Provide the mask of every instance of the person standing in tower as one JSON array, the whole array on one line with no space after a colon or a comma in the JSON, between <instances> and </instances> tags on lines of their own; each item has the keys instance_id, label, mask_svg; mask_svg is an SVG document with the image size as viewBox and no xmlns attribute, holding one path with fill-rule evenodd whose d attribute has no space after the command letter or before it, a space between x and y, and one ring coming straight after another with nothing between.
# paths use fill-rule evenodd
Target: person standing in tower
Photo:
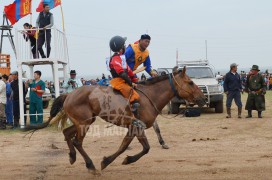
<instances>
[{"instance_id":1,"label":"person standing in tower","mask_svg":"<svg viewBox=\"0 0 272 180\"><path fill-rule=\"evenodd\" d=\"M40 12L36 22L36 27L40 28L39 29L38 42L37 41L38 50L42 58L49 58L51 49L50 42L51 44L51 29L47 29L50 28L54 25L54 22L53 15L50 11L50 7L48 4L44 4L43 7L44 7L44 11ZM43 46L46 41L46 46L47 52L46 57L42 48Z\"/></svg>"}]
</instances>

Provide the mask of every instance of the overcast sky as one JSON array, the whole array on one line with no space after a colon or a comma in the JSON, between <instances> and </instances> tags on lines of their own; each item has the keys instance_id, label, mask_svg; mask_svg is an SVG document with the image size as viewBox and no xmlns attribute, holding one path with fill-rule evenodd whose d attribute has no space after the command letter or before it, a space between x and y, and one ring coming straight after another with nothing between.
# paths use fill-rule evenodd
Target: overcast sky
<instances>
[{"instance_id":1,"label":"overcast sky","mask_svg":"<svg viewBox=\"0 0 272 180\"><path fill-rule=\"evenodd\" d=\"M180 60L192 60L205 59L205 39L208 43L208 58L210 62L217 70L228 69L230 64L234 62L238 63L240 68L244 68L248 69L254 64L258 64L262 69L267 68L272 69L271 65L272 55L272 0L139 0L135 1L127 0L62 0L65 19L65 28L67 34L71 69L77 70L79 75L83 76L100 74L103 72L108 74L105 65L105 57L109 56L109 41L112 36L117 35L126 36L128 39L126 44L132 43L138 39L141 34L148 32L152 39L149 48L153 68L164 67L174 67L176 59L176 50L178 47ZM54 14L56 28L62 28L62 23L60 11L60 6L50 11ZM35 10L40 1L38 0L33 0L33 25L36 20L38 14ZM14 27L21 28L24 22L29 22L29 15L17 22ZM10 48L9 41L6 39L4 43L4 48L3 52L13 54ZM13 0L0 0L0 10L3 6L13 2ZM12 69L16 69L16 62L14 57L12 60ZM49 73L49 77L51 72L40 67L34 69L41 69ZM0 22L2 22L2 17L0 17Z\"/></svg>"}]
</instances>

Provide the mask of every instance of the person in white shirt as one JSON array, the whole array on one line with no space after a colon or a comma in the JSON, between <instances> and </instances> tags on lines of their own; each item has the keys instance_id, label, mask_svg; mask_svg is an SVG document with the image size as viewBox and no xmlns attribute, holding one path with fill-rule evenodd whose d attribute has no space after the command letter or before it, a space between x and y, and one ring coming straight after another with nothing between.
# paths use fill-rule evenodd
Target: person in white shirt
<instances>
[{"instance_id":1,"label":"person in white shirt","mask_svg":"<svg viewBox=\"0 0 272 180\"><path fill-rule=\"evenodd\" d=\"M66 88L66 93L69 93L76 89L81 87L82 85L82 84L81 80L76 78L76 74L77 74L75 70L71 70L70 73L70 78L64 82L63 87L65 90Z\"/></svg>"},{"instance_id":2,"label":"person in white shirt","mask_svg":"<svg viewBox=\"0 0 272 180\"><path fill-rule=\"evenodd\" d=\"M2 75L0 72L0 129L6 129L6 118L5 113L6 97L6 84L2 79Z\"/></svg>"}]
</instances>

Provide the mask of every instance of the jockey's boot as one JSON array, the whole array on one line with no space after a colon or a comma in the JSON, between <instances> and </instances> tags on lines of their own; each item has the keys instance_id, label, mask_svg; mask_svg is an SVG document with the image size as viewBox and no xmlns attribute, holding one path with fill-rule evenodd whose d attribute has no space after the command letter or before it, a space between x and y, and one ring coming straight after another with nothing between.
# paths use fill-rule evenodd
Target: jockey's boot
<instances>
[{"instance_id":1,"label":"jockey's boot","mask_svg":"<svg viewBox=\"0 0 272 180\"><path fill-rule=\"evenodd\" d=\"M238 118L242 118L241 115L242 111L242 107L239 107L238 110Z\"/></svg>"},{"instance_id":2,"label":"jockey's boot","mask_svg":"<svg viewBox=\"0 0 272 180\"><path fill-rule=\"evenodd\" d=\"M140 116L139 111L140 105L138 101L134 101L132 104L132 109L131 109L133 114L134 114L135 119L132 121L132 125L141 129L146 129L146 124L142 121L140 120Z\"/></svg>"},{"instance_id":3,"label":"jockey's boot","mask_svg":"<svg viewBox=\"0 0 272 180\"><path fill-rule=\"evenodd\" d=\"M258 118L262 118L262 111L258 111Z\"/></svg>"},{"instance_id":4,"label":"jockey's boot","mask_svg":"<svg viewBox=\"0 0 272 180\"><path fill-rule=\"evenodd\" d=\"M228 108L227 106L227 114L226 118L231 118L231 108Z\"/></svg>"},{"instance_id":5,"label":"jockey's boot","mask_svg":"<svg viewBox=\"0 0 272 180\"><path fill-rule=\"evenodd\" d=\"M248 110L248 116L247 114L246 118L252 118L252 110Z\"/></svg>"},{"instance_id":6,"label":"jockey's boot","mask_svg":"<svg viewBox=\"0 0 272 180\"><path fill-rule=\"evenodd\" d=\"M140 119L139 111L140 103L137 101L133 101L132 104L132 109L131 110L134 115L136 119Z\"/></svg>"}]
</instances>

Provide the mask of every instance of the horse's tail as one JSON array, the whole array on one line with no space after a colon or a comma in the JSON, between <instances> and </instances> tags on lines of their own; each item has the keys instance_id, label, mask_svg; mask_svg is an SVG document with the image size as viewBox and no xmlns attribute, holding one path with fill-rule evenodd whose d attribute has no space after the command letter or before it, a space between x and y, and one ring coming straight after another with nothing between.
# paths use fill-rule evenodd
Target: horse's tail
<instances>
[{"instance_id":1,"label":"horse's tail","mask_svg":"<svg viewBox=\"0 0 272 180\"><path fill-rule=\"evenodd\" d=\"M31 126L31 125L26 127L25 130L27 131L31 130L35 130L42 129L48 127L48 126L56 123L65 118L67 119L67 116L63 109L63 105L65 100L67 96L67 94L63 94L65 95L60 95L59 97L55 99L52 105L50 112L50 116L48 121L44 123L39 125Z\"/></svg>"},{"instance_id":2,"label":"horse's tail","mask_svg":"<svg viewBox=\"0 0 272 180\"><path fill-rule=\"evenodd\" d=\"M62 95L57 98L54 102L51 108L50 113L50 118L49 118L50 120L48 125L50 125L58 123L61 121L62 123L62 127L64 127L65 120L67 120L67 116L64 110L63 109L63 104L68 94L64 94L66 95Z\"/></svg>"}]
</instances>

